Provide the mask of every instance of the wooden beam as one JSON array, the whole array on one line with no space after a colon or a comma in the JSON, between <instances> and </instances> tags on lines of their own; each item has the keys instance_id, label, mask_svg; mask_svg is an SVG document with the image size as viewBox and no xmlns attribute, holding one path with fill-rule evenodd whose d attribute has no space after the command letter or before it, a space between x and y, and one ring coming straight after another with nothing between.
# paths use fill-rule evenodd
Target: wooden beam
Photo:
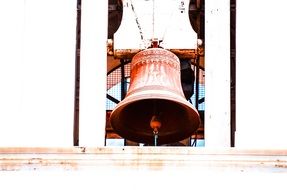
<instances>
[{"instance_id":1,"label":"wooden beam","mask_svg":"<svg viewBox=\"0 0 287 190\"><path fill-rule=\"evenodd\" d=\"M109 147L96 148L86 147L60 148L14 148L0 148L0 171L42 170L51 169L75 170L90 169L94 169L98 167L111 168L117 168L125 170L145 168L151 171L165 168L166 169L190 169L189 172L194 171L191 169L207 169L212 171L225 170L233 172L254 172L258 171L267 173L280 172L287 172L287 149L247 149L225 148L208 149L204 148L199 149L189 148L167 147L116 147L111 148Z\"/></svg>"}]
</instances>

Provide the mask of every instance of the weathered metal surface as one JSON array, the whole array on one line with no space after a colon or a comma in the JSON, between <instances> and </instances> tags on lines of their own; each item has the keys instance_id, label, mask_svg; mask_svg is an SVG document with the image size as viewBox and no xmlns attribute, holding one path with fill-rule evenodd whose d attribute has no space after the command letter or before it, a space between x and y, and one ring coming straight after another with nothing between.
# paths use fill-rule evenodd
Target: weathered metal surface
<instances>
[{"instance_id":1,"label":"weathered metal surface","mask_svg":"<svg viewBox=\"0 0 287 190\"><path fill-rule=\"evenodd\" d=\"M195 49L166 49L177 55L178 58L183 59L193 59L197 57L195 56L203 56L203 54L202 50L198 51ZM135 55L139 52L145 49L115 49L113 53L110 52L108 55L115 55L113 56L117 59L132 59L134 55Z\"/></svg>"},{"instance_id":2,"label":"weathered metal surface","mask_svg":"<svg viewBox=\"0 0 287 190\"><path fill-rule=\"evenodd\" d=\"M116 59L132 59L134 55L135 55L139 52L143 50L141 49L115 49L114 52L114 54L113 54Z\"/></svg>"},{"instance_id":3,"label":"weathered metal surface","mask_svg":"<svg viewBox=\"0 0 287 190\"><path fill-rule=\"evenodd\" d=\"M218 149L171 147L124 147L110 148L106 147L98 148L75 147L73 148L0 148L0 171L44 170L51 170L55 169L68 171L91 170L98 168L113 169L132 170L146 169L152 171L177 169L178 170L190 170L191 174L193 170L207 170L215 172L247 172L283 173L287 174L287 150L277 149L279 150L252 150L231 148L223 149Z\"/></svg>"},{"instance_id":4,"label":"weathered metal surface","mask_svg":"<svg viewBox=\"0 0 287 190\"><path fill-rule=\"evenodd\" d=\"M181 59L195 59L197 56L197 50L193 49L170 49L168 50L175 54Z\"/></svg>"},{"instance_id":5,"label":"weathered metal surface","mask_svg":"<svg viewBox=\"0 0 287 190\"><path fill-rule=\"evenodd\" d=\"M107 57L108 57L107 70L108 72L112 70L113 68L117 67L120 63L120 59L132 59L135 55L141 51L145 50L143 49L117 49L112 51L110 50ZM175 54L180 59L194 59L198 57L199 57L199 67L204 70L205 65L204 62L204 49L201 47L200 46L197 50L193 49L165 49Z\"/></svg>"},{"instance_id":6,"label":"weathered metal surface","mask_svg":"<svg viewBox=\"0 0 287 190\"><path fill-rule=\"evenodd\" d=\"M126 96L123 101L121 101L113 111L110 118L111 125L118 134L123 137L136 142L152 144L154 141L153 131L150 126L150 121L153 116L158 114L160 119L161 117L162 126L159 130L158 144L163 144L176 142L189 137L196 131L200 124L200 118L196 109L185 99L181 85L180 74L180 63L178 57L174 54L166 50L159 48L152 48L140 52L133 57L131 65L131 76L129 89Z\"/></svg>"}]
</instances>

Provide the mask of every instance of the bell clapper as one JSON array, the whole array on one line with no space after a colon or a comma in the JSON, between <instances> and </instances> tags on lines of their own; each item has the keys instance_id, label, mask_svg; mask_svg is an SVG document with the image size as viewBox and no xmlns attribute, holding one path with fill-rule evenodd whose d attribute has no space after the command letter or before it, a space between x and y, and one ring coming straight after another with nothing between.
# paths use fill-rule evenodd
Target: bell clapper
<instances>
[{"instance_id":1,"label":"bell clapper","mask_svg":"<svg viewBox=\"0 0 287 190\"><path fill-rule=\"evenodd\" d=\"M151 120L150 122L150 126L153 130L154 140L154 146L157 146L158 134L159 132L158 131L161 126L161 122L158 116L157 115L153 115Z\"/></svg>"},{"instance_id":2,"label":"bell clapper","mask_svg":"<svg viewBox=\"0 0 287 190\"><path fill-rule=\"evenodd\" d=\"M158 132L158 130L154 130L153 132L154 136L154 146L157 146Z\"/></svg>"}]
</instances>

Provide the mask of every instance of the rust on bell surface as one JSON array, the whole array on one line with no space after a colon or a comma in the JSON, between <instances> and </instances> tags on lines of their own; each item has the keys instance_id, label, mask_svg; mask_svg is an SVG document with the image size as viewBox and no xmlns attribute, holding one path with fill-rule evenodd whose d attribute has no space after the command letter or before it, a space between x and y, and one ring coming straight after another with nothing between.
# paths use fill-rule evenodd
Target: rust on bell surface
<instances>
[{"instance_id":1,"label":"rust on bell surface","mask_svg":"<svg viewBox=\"0 0 287 190\"><path fill-rule=\"evenodd\" d=\"M151 118L155 115L158 115L161 119L161 126L158 132L158 144L163 144L176 142L191 136L200 125L200 118L196 109L185 99L181 85L180 76L180 65L179 58L173 53L167 50L159 48L151 48L138 52L133 58L131 64L131 76L129 89L126 96L123 101L121 101L113 111L110 118L110 123L114 130L121 136L129 140L142 143L153 144L153 131L150 125Z\"/></svg>"}]
</instances>

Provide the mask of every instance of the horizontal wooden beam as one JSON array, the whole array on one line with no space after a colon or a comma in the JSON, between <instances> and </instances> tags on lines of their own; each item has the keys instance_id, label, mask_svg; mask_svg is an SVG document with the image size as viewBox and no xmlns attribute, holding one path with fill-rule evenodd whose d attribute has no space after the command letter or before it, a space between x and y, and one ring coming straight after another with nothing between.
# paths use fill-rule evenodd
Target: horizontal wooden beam
<instances>
[{"instance_id":1,"label":"horizontal wooden beam","mask_svg":"<svg viewBox=\"0 0 287 190\"><path fill-rule=\"evenodd\" d=\"M222 149L215 149L184 147L106 147L98 148L76 147L70 148L0 148L0 171L41 170L54 169L71 170L94 169L99 167L112 168L120 168L124 170L144 169L153 170L165 170L178 168L179 169L204 169L217 171L218 169L226 171L240 172L245 171L261 171L269 173L278 172L287 172L287 150L244 150L232 148Z\"/></svg>"}]
</instances>

